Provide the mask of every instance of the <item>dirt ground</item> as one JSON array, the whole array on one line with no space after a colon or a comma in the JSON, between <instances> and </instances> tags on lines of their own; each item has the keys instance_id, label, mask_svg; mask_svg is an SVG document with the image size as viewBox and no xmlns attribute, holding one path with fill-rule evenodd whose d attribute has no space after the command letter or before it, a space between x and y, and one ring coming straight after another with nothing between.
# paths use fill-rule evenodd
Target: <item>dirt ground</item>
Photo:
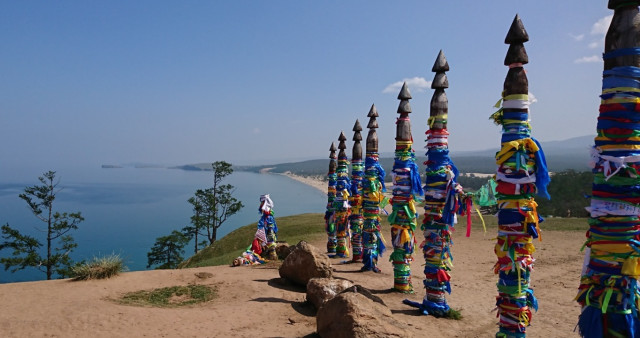
<instances>
[{"instance_id":1,"label":"dirt ground","mask_svg":"<svg viewBox=\"0 0 640 338\"><path fill-rule=\"evenodd\" d=\"M224 266L177 270L129 272L107 280L82 281L60 280L4 284L0 284L0 336L5 337L274 337L294 337L313 336L315 332L315 309L305 301L305 290L282 282L274 265L251 267L236 267ZM417 254L412 265L415 294L405 295L392 292L393 272L387 255L380 259L381 273L359 272L361 265L345 263L340 259L331 259L336 277L348 279L366 287L383 299L397 319L409 327L417 336L426 334L431 337L492 337L498 328L494 310L497 277L491 272L495 260L492 235L476 232L466 239L462 230L454 234L454 269L452 273L452 294L447 298L450 306L461 311L463 320L439 319L418 314L417 310L401 303L406 298L420 302L424 295L422 265L423 257ZM544 231L544 241L534 243L537 249L535 269L532 275L532 284L539 301L539 311L534 314L528 333L530 337L563 337L578 336L574 329L578 319L579 305L573 301L579 282L582 258L579 250L584 240L583 232L564 232ZM184 308L158 308L121 305L113 301L127 292L188 284L214 285L218 290L218 297L210 302ZM200 278L195 275L200 272L213 273L211 278ZM324 241L311 242L322 250L325 246Z\"/></svg>"}]
</instances>

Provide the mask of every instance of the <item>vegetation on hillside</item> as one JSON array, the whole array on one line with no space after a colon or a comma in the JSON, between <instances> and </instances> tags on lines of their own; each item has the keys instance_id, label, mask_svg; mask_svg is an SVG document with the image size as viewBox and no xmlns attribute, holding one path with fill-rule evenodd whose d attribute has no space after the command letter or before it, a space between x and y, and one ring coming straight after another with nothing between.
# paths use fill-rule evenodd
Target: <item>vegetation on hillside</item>
<instances>
[{"instance_id":1,"label":"vegetation on hillside","mask_svg":"<svg viewBox=\"0 0 640 338\"><path fill-rule=\"evenodd\" d=\"M257 228L257 222L237 229L217 241L212 245L202 250L181 264L178 268L189 268L207 266L228 265L249 246ZM326 239L326 234L324 228L324 213L308 213L277 218L279 230L278 239L292 245L297 244L300 240L311 241ZM547 219L540 225L544 235L544 230L569 231L586 231L588 227L586 218L560 218L552 217ZM494 236L497 229L497 218L491 215L483 215L487 230L486 236ZM474 213L472 219L472 236L482 236L483 229L481 219ZM382 236L388 241L390 237L390 226L386 216L382 216ZM455 228L459 231L465 231L466 221L466 216L459 216L459 223ZM419 243L422 239L418 229L416 235ZM415 256L418 260L422 253L415 252ZM383 255L387 258L388 251ZM421 224L422 218L417 222Z\"/></svg>"},{"instance_id":2,"label":"vegetation on hillside","mask_svg":"<svg viewBox=\"0 0 640 338\"><path fill-rule=\"evenodd\" d=\"M55 171L48 171L38 178L41 184L23 188L24 192L19 195L28 205L33 215L45 224L44 232L44 242L35 237L24 234L7 224L1 226L2 240L0 244L0 251L7 249L11 250L11 257L0 257L0 264L4 264L4 269L13 272L24 269L28 267L35 268L46 274L47 281L55 276L62 278L71 276L74 263L69 254L78 246L70 232L77 229L79 224L84 220L80 212L70 213L65 212L61 213L54 210L54 202L59 191Z\"/></svg>"},{"instance_id":3,"label":"vegetation on hillside","mask_svg":"<svg viewBox=\"0 0 640 338\"><path fill-rule=\"evenodd\" d=\"M583 172L578 172L571 170L555 173L551 177L551 181L548 187L548 191L552 199L536 198L538 205L538 212L543 215L549 215L563 217L588 217L589 215L585 209L589 205L593 179L593 174L587 171Z\"/></svg>"},{"instance_id":4,"label":"vegetation on hillside","mask_svg":"<svg viewBox=\"0 0 640 338\"><path fill-rule=\"evenodd\" d=\"M228 265L245 250L250 246L255 234L257 227L257 222L237 229L228 234L210 246L203 249L179 266L182 268L217 265ZM282 217L276 217L279 231L278 234L278 240L293 245L297 244L300 240L310 241L325 236L324 227L324 214L316 213L307 213L298 215Z\"/></svg>"},{"instance_id":5,"label":"vegetation on hillside","mask_svg":"<svg viewBox=\"0 0 640 338\"><path fill-rule=\"evenodd\" d=\"M193 197L189 198L188 203L192 204L194 214L190 217L191 225L182 228L182 232L175 230L168 236L158 237L148 256L148 267L158 265L157 269L171 269L176 267L183 261L184 247L193 239L195 243L194 253L198 253L199 245L214 244L217 239L217 231L229 218L240 211L243 207L242 202L233 197L234 186L222 183L225 178L233 173L232 165L224 161L217 161L211 164L211 169L213 173L213 186L205 189L198 189ZM199 238L206 238L205 242L199 242Z\"/></svg>"}]
</instances>

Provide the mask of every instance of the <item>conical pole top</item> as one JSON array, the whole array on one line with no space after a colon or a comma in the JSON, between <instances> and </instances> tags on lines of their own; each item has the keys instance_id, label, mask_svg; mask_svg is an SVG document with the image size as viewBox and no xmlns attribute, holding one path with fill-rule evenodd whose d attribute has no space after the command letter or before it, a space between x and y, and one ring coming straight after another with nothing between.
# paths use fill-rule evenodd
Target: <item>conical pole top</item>
<instances>
[{"instance_id":1,"label":"conical pole top","mask_svg":"<svg viewBox=\"0 0 640 338\"><path fill-rule=\"evenodd\" d=\"M367 117L377 117L379 116L377 110L374 103L372 105L368 114Z\"/></svg>"},{"instance_id":2,"label":"conical pole top","mask_svg":"<svg viewBox=\"0 0 640 338\"><path fill-rule=\"evenodd\" d=\"M332 142L329 150L331 151L329 152L334 152L338 149L335 147L335 144L336 143Z\"/></svg>"},{"instance_id":3,"label":"conical pole top","mask_svg":"<svg viewBox=\"0 0 640 338\"><path fill-rule=\"evenodd\" d=\"M442 50L441 49L434 64L432 68L432 72L445 72L450 70L449 66L444 54Z\"/></svg>"},{"instance_id":4,"label":"conical pole top","mask_svg":"<svg viewBox=\"0 0 640 338\"><path fill-rule=\"evenodd\" d=\"M412 97L410 93L407 85L405 81L398 96L399 101L400 100L407 100L412 99Z\"/></svg>"},{"instance_id":5,"label":"conical pole top","mask_svg":"<svg viewBox=\"0 0 640 338\"><path fill-rule=\"evenodd\" d=\"M360 132L363 130L360 124L358 119L357 119L352 130L354 131L354 135L352 139L354 141L357 143L362 140L362 137Z\"/></svg>"},{"instance_id":6,"label":"conical pole top","mask_svg":"<svg viewBox=\"0 0 640 338\"><path fill-rule=\"evenodd\" d=\"M447 61L442 50L440 50L436 60L432 69L433 72L437 72L431 84L431 89L443 89L449 87L448 80L447 76L446 76L445 72L449 70L449 66Z\"/></svg>"},{"instance_id":7,"label":"conical pole top","mask_svg":"<svg viewBox=\"0 0 640 338\"><path fill-rule=\"evenodd\" d=\"M520 18L517 13L514 19L505 39L505 44L523 43L529 41L529 37Z\"/></svg>"},{"instance_id":8,"label":"conical pole top","mask_svg":"<svg viewBox=\"0 0 640 338\"><path fill-rule=\"evenodd\" d=\"M636 1L622 0L609 0L608 4L608 8L610 9L614 9L614 10L622 7L639 6L640 4L640 0Z\"/></svg>"},{"instance_id":9,"label":"conical pole top","mask_svg":"<svg viewBox=\"0 0 640 338\"><path fill-rule=\"evenodd\" d=\"M352 130L352 131L357 132L359 132L363 130L360 124L358 119L357 119Z\"/></svg>"},{"instance_id":10,"label":"conical pole top","mask_svg":"<svg viewBox=\"0 0 640 338\"><path fill-rule=\"evenodd\" d=\"M346 149L345 141L347 140L346 135L345 137L344 132L341 131L340 135L338 139L340 141L338 147L338 148L342 150L342 149Z\"/></svg>"},{"instance_id":11,"label":"conical pole top","mask_svg":"<svg viewBox=\"0 0 640 338\"><path fill-rule=\"evenodd\" d=\"M412 111L409 101L412 98L407 85L405 81L398 96L398 99L401 100L398 107L397 112L397 113L402 115L411 113Z\"/></svg>"}]
</instances>

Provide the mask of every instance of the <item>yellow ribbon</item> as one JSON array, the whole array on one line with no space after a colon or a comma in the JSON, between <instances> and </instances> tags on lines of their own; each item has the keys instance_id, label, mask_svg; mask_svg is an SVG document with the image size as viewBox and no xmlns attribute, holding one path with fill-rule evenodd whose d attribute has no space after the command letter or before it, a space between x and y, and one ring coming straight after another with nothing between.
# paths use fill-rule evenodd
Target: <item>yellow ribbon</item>
<instances>
[{"instance_id":1,"label":"yellow ribbon","mask_svg":"<svg viewBox=\"0 0 640 338\"><path fill-rule=\"evenodd\" d=\"M526 138L502 143L502 147L500 151L496 155L496 163L499 165L505 162L516 152L521 149L523 149L530 153L536 153L539 149L535 142L530 138Z\"/></svg>"}]
</instances>

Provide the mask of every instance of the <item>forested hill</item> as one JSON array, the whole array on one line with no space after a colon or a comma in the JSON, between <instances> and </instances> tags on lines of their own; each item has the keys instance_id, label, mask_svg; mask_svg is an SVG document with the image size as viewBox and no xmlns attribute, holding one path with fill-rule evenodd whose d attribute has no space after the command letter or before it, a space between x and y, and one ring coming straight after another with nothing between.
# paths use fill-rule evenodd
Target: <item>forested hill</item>
<instances>
[{"instance_id":1,"label":"forested hill","mask_svg":"<svg viewBox=\"0 0 640 338\"><path fill-rule=\"evenodd\" d=\"M546 156L549 171L554 172L569 170L580 172L589 170L587 165L589 160L589 148L593 143L594 136L589 135L560 141L540 142ZM270 172L279 173L289 172L300 175L309 176L325 176L328 170L329 159L320 159L267 165L247 166L234 166L234 170L256 172L268 168ZM494 158L497 148L473 152L451 152L451 158L461 173L495 173L496 167ZM384 169L390 172L394 162L392 154L382 153L380 162ZM211 163L203 163L174 167L179 169L192 170L210 170ZM419 153L416 161L422 170L424 168L423 163L426 159L421 149L416 149Z\"/></svg>"}]
</instances>

